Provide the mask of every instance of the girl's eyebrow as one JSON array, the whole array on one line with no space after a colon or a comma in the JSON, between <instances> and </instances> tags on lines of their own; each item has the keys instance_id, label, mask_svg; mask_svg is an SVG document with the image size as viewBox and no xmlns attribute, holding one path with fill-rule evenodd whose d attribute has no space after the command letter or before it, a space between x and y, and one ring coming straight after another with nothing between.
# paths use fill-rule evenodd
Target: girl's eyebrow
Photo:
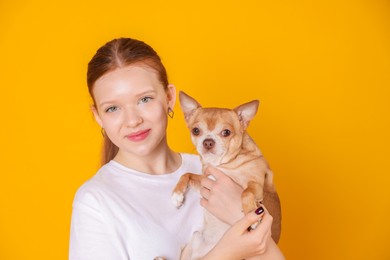
<instances>
[{"instance_id":1,"label":"girl's eyebrow","mask_svg":"<svg viewBox=\"0 0 390 260\"><path fill-rule=\"evenodd\" d=\"M137 97L143 96L147 94L154 94L157 92L153 89L149 89L151 90L147 90L138 94L137 93Z\"/></svg>"},{"instance_id":2,"label":"girl's eyebrow","mask_svg":"<svg viewBox=\"0 0 390 260\"><path fill-rule=\"evenodd\" d=\"M138 98L148 94L155 94L157 91L153 89L150 89L139 93L135 95L137 99ZM117 102L113 100L107 100L109 101L105 101L100 104L99 105L100 109L101 108L107 104L111 104Z\"/></svg>"},{"instance_id":3,"label":"girl's eyebrow","mask_svg":"<svg viewBox=\"0 0 390 260\"><path fill-rule=\"evenodd\" d=\"M100 109L101 108L107 104L114 103L113 101L106 101L100 104L99 105Z\"/></svg>"}]
</instances>

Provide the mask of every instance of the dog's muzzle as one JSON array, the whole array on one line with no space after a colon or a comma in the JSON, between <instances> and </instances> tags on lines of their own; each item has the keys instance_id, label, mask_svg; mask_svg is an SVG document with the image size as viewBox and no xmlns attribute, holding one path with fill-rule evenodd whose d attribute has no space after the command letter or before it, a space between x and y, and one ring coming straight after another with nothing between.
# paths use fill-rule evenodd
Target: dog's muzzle
<instances>
[{"instance_id":1,"label":"dog's muzzle","mask_svg":"<svg viewBox=\"0 0 390 260\"><path fill-rule=\"evenodd\" d=\"M215 145L215 141L212 139L207 138L207 140L206 138L203 142L203 147L207 150L208 150L212 149Z\"/></svg>"}]
</instances>

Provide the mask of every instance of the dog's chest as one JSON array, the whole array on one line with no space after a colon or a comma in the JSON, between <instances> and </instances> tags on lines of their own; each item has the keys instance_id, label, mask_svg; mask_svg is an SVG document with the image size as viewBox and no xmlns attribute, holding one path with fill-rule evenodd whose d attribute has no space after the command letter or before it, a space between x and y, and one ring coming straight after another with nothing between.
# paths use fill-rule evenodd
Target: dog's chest
<instances>
[{"instance_id":1,"label":"dog's chest","mask_svg":"<svg viewBox=\"0 0 390 260\"><path fill-rule=\"evenodd\" d=\"M264 179L267 168L266 164L263 163L262 157L260 157L255 159L249 160L245 162L234 162L218 166L216 167L221 170L244 189L246 189L250 181L258 182L262 183L263 179Z\"/></svg>"}]
</instances>

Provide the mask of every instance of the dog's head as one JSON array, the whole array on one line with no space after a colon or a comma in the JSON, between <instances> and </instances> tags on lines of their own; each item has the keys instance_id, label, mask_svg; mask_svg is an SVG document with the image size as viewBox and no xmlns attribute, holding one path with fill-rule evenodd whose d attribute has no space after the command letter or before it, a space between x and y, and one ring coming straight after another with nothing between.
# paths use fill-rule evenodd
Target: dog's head
<instances>
[{"instance_id":1,"label":"dog's head","mask_svg":"<svg viewBox=\"0 0 390 260\"><path fill-rule=\"evenodd\" d=\"M205 164L218 165L228 162L237 155L241 148L243 137L251 119L255 116L259 105L259 101L255 100L239 106L233 109L219 108L204 108L194 99L183 92L179 93L180 104L185 117L186 123L191 132L191 139L202 159Z\"/></svg>"}]
</instances>

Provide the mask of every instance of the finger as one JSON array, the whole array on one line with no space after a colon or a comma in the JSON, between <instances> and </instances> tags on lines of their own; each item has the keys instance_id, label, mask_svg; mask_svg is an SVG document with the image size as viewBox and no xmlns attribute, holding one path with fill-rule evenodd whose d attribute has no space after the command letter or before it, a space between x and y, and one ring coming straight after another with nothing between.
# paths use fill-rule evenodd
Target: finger
<instances>
[{"instance_id":1,"label":"finger","mask_svg":"<svg viewBox=\"0 0 390 260\"><path fill-rule=\"evenodd\" d=\"M257 209L247 214L235 224L234 225L235 228L239 229L243 233L247 232L248 227L252 225L254 223L258 221L262 218L264 217L265 212L265 208L262 206Z\"/></svg>"},{"instance_id":2,"label":"finger","mask_svg":"<svg viewBox=\"0 0 390 260\"><path fill-rule=\"evenodd\" d=\"M257 233L261 233L263 234L271 231L272 221L273 223L273 218L264 207L264 212L261 218L261 222L260 223L256 228L257 229L253 230L251 231Z\"/></svg>"},{"instance_id":3,"label":"finger","mask_svg":"<svg viewBox=\"0 0 390 260\"><path fill-rule=\"evenodd\" d=\"M213 186L214 185L214 181L208 178L202 178L201 182L201 186L210 190Z\"/></svg>"},{"instance_id":4,"label":"finger","mask_svg":"<svg viewBox=\"0 0 390 260\"><path fill-rule=\"evenodd\" d=\"M207 202L209 201L203 198L202 199L201 197L200 204L203 208L208 209L209 202Z\"/></svg>"},{"instance_id":5,"label":"finger","mask_svg":"<svg viewBox=\"0 0 390 260\"><path fill-rule=\"evenodd\" d=\"M205 199L208 200L210 196L210 190L206 188L201 188L200 191L201 196Z\"/></svg>"},{"instance_id":6,"label":"finger","mask_svg":"<svg viewBox=\"0 0 390 260\"><path fill-rule=\"evenodd\" d=\"M267 212L265 212L262 217L261 219L261 223L260 227L264 228L262 229L267 229L271 227L273 221L273 217Z\"/></svg>"},{"instance_id":7,"label":"finger","mask_svg":"<svg viewBox=\"0 0 390 260\"><path fill-rule=\"evenodd\" d=\"M220 170L212 166L208 166L205 170L206 177L207 176L212 175L215 179L219 179L217 178L222 177L226 175Z\"/></svg>"}]
</instances>

